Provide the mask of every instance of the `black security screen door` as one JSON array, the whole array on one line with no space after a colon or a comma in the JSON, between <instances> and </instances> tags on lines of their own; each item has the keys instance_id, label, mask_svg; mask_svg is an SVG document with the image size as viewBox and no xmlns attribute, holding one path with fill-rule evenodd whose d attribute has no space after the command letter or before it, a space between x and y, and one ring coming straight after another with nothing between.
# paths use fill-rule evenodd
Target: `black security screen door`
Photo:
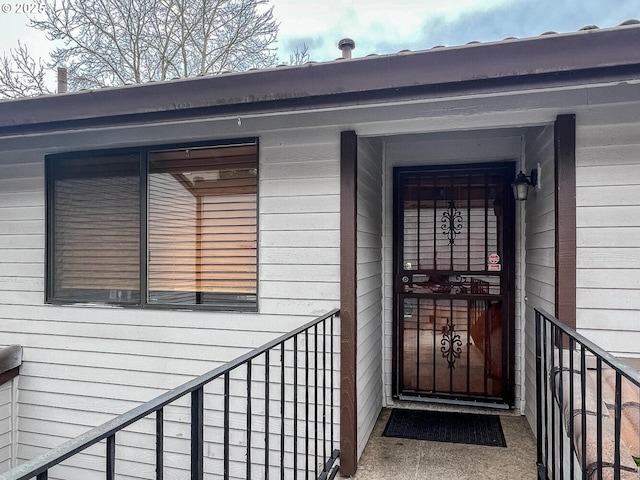
<instances>
[{"instance_id":1,"label":"black security screen door","mask_svg":"<svg viewBox=\"0 0 640 480\"><path fill-rule=\"evenodd\" d=\"M514 169L513 164L502 163L438 168L399 168L394 171L395 205L395 276L394 280L395 330L395 366L394 371L395 393L402 396L441 398L455 400L476 400L510 404L513 400L513 353L514 235L514 202L510 186Z\"/></svg>"}]
</instances>

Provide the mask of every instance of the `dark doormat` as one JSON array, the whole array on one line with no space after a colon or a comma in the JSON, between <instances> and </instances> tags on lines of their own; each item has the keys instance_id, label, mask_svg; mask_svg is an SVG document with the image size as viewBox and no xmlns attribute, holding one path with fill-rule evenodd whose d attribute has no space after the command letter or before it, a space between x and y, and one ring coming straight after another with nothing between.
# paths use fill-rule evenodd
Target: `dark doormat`
<instances>
[{"instance_id":1,"label":"dark doormat","mask_svg":"<svg viewBox=\"0 0 640 480\"><path fill-rule=\"evenodd\" d=\"M468 444L502 447L506 447L506 443L502 429L499 416L495 415L486 415L432 411L397 409L393 409L383 434L383 436L409 439Z\"/></svg>"}]
</instances>

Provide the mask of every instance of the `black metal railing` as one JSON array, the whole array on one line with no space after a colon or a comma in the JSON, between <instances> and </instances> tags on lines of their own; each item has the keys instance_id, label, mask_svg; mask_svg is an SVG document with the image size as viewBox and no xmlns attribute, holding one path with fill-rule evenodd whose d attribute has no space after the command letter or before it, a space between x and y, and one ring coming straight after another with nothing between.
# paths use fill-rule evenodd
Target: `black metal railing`
<instances>
[{"instance_id":1,"label":"black metal railing","mask_svg":"<svg viewBox=\"0 0 640 480\"><path fill-rule=\"evenodd\" d=\"M535 310L536 351L537 429L537 459L539 479L556 479L613 480L638 479L637 464L640 460L640 374L592 342L566 326L551 315L541 310Z\"/></svg>"},{"instance_id":2,"label":"black metal railing","mask_svg":"<svg viewBox=\"0 0 640 480\"><path fill-rule=\"evenodd\" d=\"M133 470L138 474L145 468L152 472L147 478L163 480L166 470L175 469L168 478L185 478L188 469L192 480L207 478L286 479L332 479L337 475L339 453L334 426L339 415L336 409L337 339L339 310L334 310L284 335L113 419L106 423L0 476L1 480L69 478L61 468L76 455L89 455L84 451L97 444L101 444L106 448L93 457L102 463L100 478L114 479L117 472L136 477L127 468L127 462L138 461ZM133 443L125 434L133 435L146 439L146 447ZM76 471L72 478L89 478L89 472L84 475ZM187 441L188 445L180 456L179 443ZM125 432L126 427L138 425L136 432ZM117 435L128 440L119 445ZM181 401L189 395L190 403ZM126 455L127 449L137 453ZM84 466L91 461L78 462ZM165 416L169 408L175 409Z\"/></svg>"}]
</instances>

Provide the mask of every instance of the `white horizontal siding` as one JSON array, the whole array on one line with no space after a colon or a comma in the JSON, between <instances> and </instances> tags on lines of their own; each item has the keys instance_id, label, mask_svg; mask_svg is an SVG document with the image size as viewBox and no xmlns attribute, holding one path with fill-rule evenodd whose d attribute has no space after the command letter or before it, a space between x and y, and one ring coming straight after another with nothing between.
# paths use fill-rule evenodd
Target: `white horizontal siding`
<instances>
[{"instance_id":1,"label":"white horizontal siding","mask_svg":"<svg viewBox=\"0 0 640 480\"><path fill-rule=\"evenodd\" d=\"M600 102L578 118L576 155L577 251L577 326L579 331L613 354L624 356L640 356L640 329L637 325L637 312L640 308L640 166L638 154L640 147L640 101L627 99L622 106L621 99L614 90L610 96L600 96ZM636 115L625 114L629 109L635 109Z\"/></svg>"},{"instance_id":2,"label":"white horizontal siding","mask_svg":"<svg viewBox=\"0 0 640 480\"><path fill-rule=\"evenodd\" d=\"M535 426L536 398L535 357L535 327L534 308L542 308L553 313L555 300L555 213L554 140L553 127L549 126L542 130L533 132L526 139L526 168L528 172L540 164L540 174L539 183L542 189L529 192L530 196L524 204L525 240L525 249L524 294L527 299L523 314L524 320L523 344L524 376L523 382L524 394L524 412L533 428Z\"/></svg>"},{"instance_id":3,"label":"white horizontal siding","mask_svg":"<svg viewBox=\"0 0 640 480\"><path fill-rule=\"evenodd\" d=\"M293 136L285 134L286 142L280 136L264 137L261 142L260 197L260 282L259 291L261 312L318 315L339 305L339 137L335 131L310 129Z\"/></svg>"},{"instance_id":4,"label":"white horizontal siding","mask_svg":"<svg viewBox=\"0 0 640 480\"><path fill-rule=\"evenodd\" d=\"M259 177L259 313L195 312L118 308L44 305L44 254L45 250L44 161L45 150L5 152L0 163L0 337L3 343L24 345L24 360L20 380L18 461L24 461L117 415L288 331L315 316L323 314L339 305L339 133L332 130L310 130L293 135L275 133L261 137ZM153 471L153 437L146 438L140 427L130 427L140 438L125 433L118 437L118 470L124 478L148 478ZM185 413L167 414L167 468L164 478L183 478L189 450ZM49 478L77 477L79 465L103 466L103 447L94 452L69 461ZM334 436L338 437L338 398L339 344L336 340L334 362ZM293 408L289 395L286 405L287 461L292 460ZM244 448L232 447L232 475L242 478L241 461L245 454ZM272 400L272 432L280 432L280 403ZM212 472L220 471L220 461L207 458L205 470ZM280 440L274 435L271 456L275 466ZM220 459L219 446L208 443L209 455ZM265 394L255 385L256 411L265 410L257 401ZM287 372L287 394L292 395L291 372ZM5 455L4 436L0 431L0 454ZM212 395L207 416L220 397ZM215 428L204 433L221 439ZM101 140L98 135L91 140L96 147ZM242 396L236 397L233 404L242 405ZM273 391L272 399L279 399L279 392Z\"/></svg>"},{"instance_id":5,"label":"white horizontal siding","mask_svg":"<svg viewBox=\"0 0 640 480\"><path fill-rule=\"evenodd\" d=\"M0 169L0 305L30 305L42 303L44 296L44 174L44 163L42 157L34 157L11 162L11 155L5 155Z\"/></svg>"},{"instance_id":6,"label":"white horizontal siding","mask_svg":"<svg viewBox=\"0 0 640 480\"><path fill-rule=\"evenodd\" d=\"M357 359L356 373L358 438L357 443L358 456L362 454L382 406L383 398L382 375L382 152L380 143L368 140L360 140L358 144L357 197Z\"/></svg>"}]
</instances>

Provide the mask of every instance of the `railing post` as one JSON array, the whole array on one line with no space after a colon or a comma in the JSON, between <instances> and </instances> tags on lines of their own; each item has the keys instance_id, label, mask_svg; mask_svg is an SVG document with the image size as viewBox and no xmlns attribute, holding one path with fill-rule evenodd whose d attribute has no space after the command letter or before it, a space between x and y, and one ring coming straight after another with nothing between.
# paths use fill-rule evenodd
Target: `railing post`
<instances>
[{"instance_id":1,"label":"railing post","mask_svg":"<svg viewBox=\"0 0 640 480\"><path fill-rule=\"evenodd\" d=\"M294 480L297 480L298 476L298 401L298 338L296 335L293 339L293 471L294 469L293 476Z\"/></svg>"},{"instance_id":2,"label":"railing post","mask_svg":"<svg viewBox=\"0 0 640 480\"><path fill-rule=\"evenodd\" d=\"M318 326L317 323L314 327L314 334L313 332L314 340L314 397L314 447L315 455L314 468L317 469L318 463L318 449L319 451L318 442Z\"/></svg>"},{"instance_id":3,"label":"railing post","mask_svg":"<svg viewBox=\"0 0 640 480\"><path fill-rule=\"evenodd\" d=\"M559 469L559 478L564 480L564 452L563 429L563 423L562 419L564 410L564 384L563 380L564 370L564 353L563 346L564 340L562 331L556 331L556 345L558 353L559 362L557 375L559 376L556 390L557 394L559 411L558 416L558 422L559 426L558 431L558 447Z\"/></svg>"},{"instance_id":4,"label":"railing post","mask_svg":"<svg viewBox=\"0 0 640 480\"><path fill-rule=\"evenodd\" d=\"M164 466L163 456L164 452L164 418L163 409L156 410L156 480L163 480Z\"/></svg>"},{"instance_id":5,"label":"railing post","mask_svg":"<svg viewBox=\"0 0 640 480\"><path fill-rule=\"evenodd\" d=\"M265 444L264 467L264 479L269 480L269 474L270 464L269 460L270 438L270 424L269 426L270 412L269 406L270 400L270 352L268 349L265 353Z\"/></svg>"},{"instance_id":6,"label":"railing post","mask_svg":"<svg viewBox=\"0 0 640 480\"><path fill-rule=\"evenodd\" d=\"M281 480L284 480L285 476L285 418L286 414L285 391L285 345L284 341L281 345L281 350L280 354L281 358L281 366L280 379L281 383L280 400L280 413L281 417L280 428L280 476Z\"/></svg>"},{"instance_id":7,"label":"railing post","mask_svg":"<svg viewBox=\"0 0 640 480\"><path fill-rule=\"evenodd\" d=\"M323 422L322 433L323 453L323 457L326 461L327 457L326 420L327 419L326 410L326 368L327 364L326 351L326 335L327 331L326 327L326 323L323 323L322 328L322 373L323 371L322 380L322 416Z\"/></svg>"},{"instance_id":8,"label":"railing post","mask_svg":"<svg viewBox=\"0 0 640 480\"><path fill-rule=\"evenodd\" d=\"M542 406L544 399L542 384L542 377L543 373L542 366L542 358L541 317L540 313L536 311L535 316L536 365L536 404L537 456L538 478L541 480L546 479L546 470L545 463L543 459L543 429Z\"/></svg>"},{"instance_id":9,"label":"railing post","mask_svg":"<svg viewBox=\"0 0 640 480\"><path fill-rule=\"evenodd\" d=\"M107 438L106 447L106 480L115 480L115 434L108 436Z\"/></svg>"},{"instance_id":10,"label":"railing post","mask_svg":"<svg viewBox=\"0 0 640 480\"><path fill-rule=\"evenodd\" d=\"M203 424L204 396L203 386L191 392L191 480L202 480L203 476L203 459L204 453L203 438L204 428Z\"/></svg>"},{"instance_id":11,"label":"railing post","mask_svg":"<svg viewBox=\"0 0 640 480\"><path fill-rule=\"evenodd\" d=\"M551 432L549 436L551 439L551 476L552 480L556 480L556 422L556 409L554 399L555 392L557 392L556 385L556 370L554 350L556 343L556 326L550 323L549 342L548 349L545 353L545 358L550 354L550 365L549 370L550 374L549 383L551 403L550 411L551 419ZM546 339L547 338L546 329L547 321L544 322L545 327L544 336L545 345L547 344ZM545 376L547 371L545 367Z\"/></svg>"},{"instance_id":12,"label":"railing post","mask_svg":"<svg viewBox=\"0 0 640 480\"><path fill-rule=\"evenodd\" d=\"M334 323L337 315L333 315L330 319L330 378L330 427L331 449L332 451L336 450L334 448Z\"/></svg>"},{"instance_id":13,"label":"railing post","mask_svg":"<svg viewBox=\"0 0 640 480\"><path fill-rule=\"evenodd\" d=\"M228 371L224 376L224 413L223 411L224 421L223 445L224 455L224 480L228 480L230 475L229 466L230 456L229 452L230 432L230 374Z\"/></svg>"},{"instance_id":14,"label":"railing post","mask_svg":"<svg viewBox=\"0 0 640 480\"><path fill-rule=\"evenodd\" d=\"M597 449L597 465L598 479L602 479L603 455L603 447L602 443L603 435L603 426L602 422L603 418L602 401L603 394L602 387L602 360L597 356L596 363L596 395L597 429L596 427L597 433L596 441Z\"/></svg>"},{"instance_id":15,"label":"railing post","mask_svg":"<svg viewBox=\"0 0 640 480\"><path fill-rule=\"evenodd\" d=\"M305 479L309 479L309 379L310 381L309 372L309 332L307 329L305 332Z\"/></svg>"},{"instance_id":16,"label":"railing post","mask_svg":"<svg viewBox=\"0 0 640 480\"><path fill-rule=\"evenodd\" d=\"M541 316L541 323L542 327L541 331L542 353L543 362L542 363L543 393L543 403L544 417L543 424L544 428L543 441L543 448L544 452L543 456L545 469L543 479L548 478L548 471L547 464L549 460L549 434L548 430L549 420L549 402L548 395L549 393L551 380L548 374L548 365L547 361L548 355L547 328L547 323L545 318Z\"/></svg>"},{"instance_id":17,"label":"railing post","mask_svg":"<svg viewBox=\"0 0 640 480\"><path fill-rule=\"evenodd\" d=\"M620 372L616 372L615 381L615 405L614 444L614 480L621 480L621 443L622 401L622 377Z\"/></svg>"},{"instance_id":18,"label":"railing post","mask_svg":"<svg viewBox=\"0 0 640 480\"><path fill-rule=\"evenodd\" d=\"M252 444L252 362L248 361L247 365L246 378L247 385L246 428L246 478L248 479L252 478L252 458L251 454Z\"/></svg>"},{"instance_id":19,"label":"railing post","mask_svg":"<svg viewBox=\"0 0 640 480\"><path fill-rule=\"evenodd\" d=\"M569 389L569 412L575 412L574 397L575 393L574 378L575 367L574 362L575 340L571 337L569 337L569 369L570 373L569 378L570 378ZM569 442L570 449L569 453L570 463L570 478L575 480L575 446L573 441ZM574 418L573 413L569 423L569 430L568 434L570 439L574 439L574 433L575 429L574 424Z\"/></svg>"},{"instance_id":20,"label":"railing post","mask_svg":"<svg viewBox=\"0 0 640 480\"><path fill-rule=\"evenodd\" d=\"M582 450L581 454L582 476L583 480L587 480L586 456L587 442L587 427L586 404L586 357L584 345L581 345L581 425L582 439L581 446Z\"/></svg>"}]
</instances>

